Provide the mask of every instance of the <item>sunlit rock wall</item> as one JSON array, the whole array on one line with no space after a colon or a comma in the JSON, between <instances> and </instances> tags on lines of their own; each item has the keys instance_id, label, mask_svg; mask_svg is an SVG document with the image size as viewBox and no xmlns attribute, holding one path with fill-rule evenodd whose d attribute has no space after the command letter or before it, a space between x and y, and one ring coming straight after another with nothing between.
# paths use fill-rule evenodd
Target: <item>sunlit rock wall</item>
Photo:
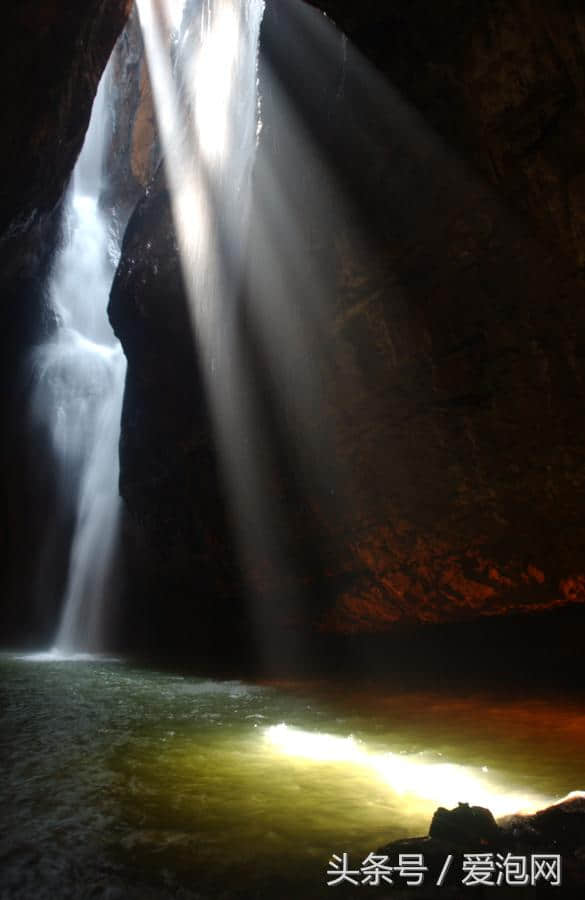
<instances>
[{"instance_id":1,"label":"sunlit rock wall","mask_svg":"<svg viewBox=\"0 0 585 900\"><path fill-rule=\"evenodd\" d=\"M108 174L108 182L102 202L114 206L123 227L137 202L152 179L160 159L160 149L157 132L156 119L144 46L137 10L133 7L130 16L117 44L112 59L108 102L112 111L111 124L112 138L108 148L104 167Z\"/></svg>"}]
</instances>

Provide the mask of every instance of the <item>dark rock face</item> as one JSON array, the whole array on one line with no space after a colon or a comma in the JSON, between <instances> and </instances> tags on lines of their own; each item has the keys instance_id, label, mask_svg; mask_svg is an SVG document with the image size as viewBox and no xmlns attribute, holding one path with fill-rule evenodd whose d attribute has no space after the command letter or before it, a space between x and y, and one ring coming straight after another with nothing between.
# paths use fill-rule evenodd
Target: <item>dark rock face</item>
<instances>
[{"instance_id":1,"label":"dark rock face","mask_svg":"<svg viewBox=\"0 0 585 900\"><path fill-rule=\"evenodd\" d=\"M467 159L471 160L488 181L498 187L499 195L534 222L575 261L582 277L585 258L585 129L582 112L585 95L585 12L576 0L554 4L539 0L480 0L471 4L458 0L442 3L429 3L424 0L396 0L382 5L373 0L358 4L348 0L320 0L313 4L326 11L398 90L419 109L430 124Z\"/></svg>"},{"instance_id":2,"label":"dark rock face","mask_svg":"<svg viewBox=\"0 0 585 900\"><path fill-rule=\"evenodd\" d=\"M352 535L344 558L349 584L328 623L333 628L366 629L376 622L459 618L474 612L493 614L512 608L536 608L583 597L579 547L583 446L574 424L581 401L580 336L583 328L580 281L554 248L538 240L530 224L511 215L496 193L476 179L391 95L376 95L376 85L346 65L343 98L358 120L339 114L344 127L324 139L324 149L368 225L370 247L361 255L352 224L338 231L339 280L336 324L341 336L342 372L351 373L338 432L337 457L345 460L352 474ZM284 44L273 51L271 61L292 97L303 65ZM318 134L322 97L304 107L304 124ZM283 6L279 10L282 30L294 27ZM353 147L346 159L340 149L342 133ZM560 514L567 523L559 542L557 521ZM311 30L299 22L300 35L307 41ZM360 127L371 129L372 137L361 138Z\"/></svg>"},{"instance_id":3,"label":"dark rock face","mask_svg":"<svg viewBox=\"0 0 585 900\"><path fill-rule=\"evenodd\" d=\"M88 0L82 3L48 4L20 3L7 12L6 33L11 36L2 56L2 71L5 93L0 115L4 139L1 152L4 175L0 192L0 264L2 268L3 301L10 337L6 342L11 366L34 337L46 327L42 291L59 233L59 203L82 145L99 79L115 42L127 18L129 3L118 0Z\"/></svg>"},{"instance_id":4,"label":"dark rock face","mask_svg":"<svg viewBox=\"0 0 585 900\"><path fill-rule=\"evenodd\" d=\"M50 4L19 3L6 12L6 34L10 36L2 56L2 80L5 92L0 114L3 142L1 152L3 176L0 192L0 256L4 317L7 328L2 356L8 378L30 343L50 325L44 303L43 288L59 234L61 198L82 145L99 79L116 39L126 20L130 3L117 0L88 0L80 3Z\"/></svg>"},{"instance_id":5,"label":"dark rock face","mask_svg":"<svg viewBox=\"0 0 585 900\"><path fill-rule=\"evenodd\" d=\"M123 639L135 645L163 650L173 645L195 650L210 649L209 634L215 621L215 637L223 633L224 651L230 644L230 623L237 634L242 611L233 601L238 588L209 413L195 354L163 166L132 216L124 239L122 259L111 291L110 318L128 359L120 450L121 470L121 493L129 511L126 535L132 582ZM230 622L222 618L219 609L230 612Z\"/></svg>"},{"instance_id":6,"label":"dark rock face","mask_svg":"<svg viewBox=\"0 0 585 900\"><path fill-rule=\"evenodd\" d=\"M2 130L5 140L2 150L4 166L11 176L3 181L0 203L0 235L5 239L7 235L23 232L34 218L53 209L60 197L81 148L98 82L116 39L125 23L131 5L125 0L88 0L78 3L20 3L7 11L6 32L11 37L3 53L3 83L5 87L5 99L2 105Z\"/></svg>"},{"instance_id":7,"label":"dark rock face","mask_svg":"<svg viewBox=\"0 0 585 900\"><path fill-rule=\"evenodd\" d=\"M316 483L302 478L291 453L285 401L265 384L265 363L251 364L252 380L271 429L271 497L287 524L283 545L305 604L297 618L328 631L369 631L404 622L434 622L552 607L585 600L585 576L582 563L585 447L580 422L584 388L581 247L551 211L566 179L572 180L571 209L578 210L581 194L565 152L578 137L575 115L553 115L551 105L582 107L580 73L567 61L563 70L564 100L544 87L538 72L553 70L566 39L578 55L572 13L552 18L526 4L450 4L430 13L428 4L336 5L336 18L423 113L422 120L372 72L365 71L319 17L293 3L268 4L264 25L261 76L264 126L255 173L259 196L272 196L262 179L271 171L290 221L297 221L303 264L295 264L293 240L285 254L297 287L283 297L310 316L319 310L327 325L308 340L307 359L318 360L321 404L308 420L320 446L314 468L336 487L336 503ZM220 478L189 326L166 188L161 173L132 221L111 302L111 317L129 356L129 380L123 421L121 485L138 539L153 547L173 534L181 537L156 568L158 584L170 583L196 622L200 577L239 610L237 564L225 534ZM275 76L324 163L315 163L299 145L273 94ZM261 199L250 231L249 268L261 272L271 257ZM252 573L255 586L276 603L291 587L271 569L268 551ZM253 298L260 288L253 275L241 315L246 354L254 358ZM269 353L284 359L288 350L286 329L277 321ZM487 184L433 134L435 127L492 182ZM324 187L323 166L343 189L343 205ZM305 368L299 356L287 377L293 385ZM530 122L538 134L533 145L524 135ZM505 76L495 76L503 60Z\"/></svg>"}]
</instances>

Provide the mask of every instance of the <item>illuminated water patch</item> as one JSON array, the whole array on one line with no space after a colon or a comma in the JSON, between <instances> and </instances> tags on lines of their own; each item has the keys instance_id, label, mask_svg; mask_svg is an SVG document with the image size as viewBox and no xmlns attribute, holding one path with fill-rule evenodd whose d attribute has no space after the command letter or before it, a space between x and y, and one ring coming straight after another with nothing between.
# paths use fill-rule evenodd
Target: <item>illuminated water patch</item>
<instances>
[{"instance_id":1,"label":"illuminated water patch","mask_svg":"<svg viewBox=\"0 0 585 900\"><path fill-rule=\"evenodd\" d=\"M331 855L347 849L359 860L391 841L425 833L436 805L462 799L482 801L464 782L465 796L459 799L452 780L444 792L444 774L467 773L477 777L488 792L487 804L499 813L493 796L508 798L535 791L557 799L582 782L582 749L585 738L585 718L581 705L526 697L501 701L476 694L461 699L451 694L377 694L371 690L313 684L252 684L150 669L122 659L115 665L101 665L104 657L71 663L49 653L19 661L13 654L0 654L0 707L4 713L0 738L5 765L0 783L0 806L7 823L2 878L15 885L14 896L24 896L22 885L35 884L25 896L59 897L95 895L97 885L106 885L113 895L135 900L151 897L254 897L266 900L307 900L326 895L325 874ZM446 759L461 765L443 770Z\"/></svg>"},{"instance_id":2,"label":"illuminated water patch","mask_svg":"<svg viewBox=\"0 0 585 900\"><path fill-rule=\"evenodd\" d=\"M266 728L265 737L280 752L314 762L333 762L359 766L370 770L375 777L387 783L394 793L411 798L414 802L422 800L449 807L461 802L487 807L497 816L520 812L533 812L551 803L551 798L534 794L509 792L487 777L487 766L480 769L444 762L429 761L421 754L372 753L362 743L351 736L343 737L305 731L282 724Z\"/></svg>"},{"instance_id":3,"label":"illuminated water patch","mask_svg":"<svg viewBox=\"0 0 585 900\"><path fill-rule=\"evenodd\" d=\"M119 658L98 653L76 652L66 652L55 647L48 650L16 655L13 658L17 660L33 662L96 662L103 663L120 662Z\"/></svg>"}]
</instances>

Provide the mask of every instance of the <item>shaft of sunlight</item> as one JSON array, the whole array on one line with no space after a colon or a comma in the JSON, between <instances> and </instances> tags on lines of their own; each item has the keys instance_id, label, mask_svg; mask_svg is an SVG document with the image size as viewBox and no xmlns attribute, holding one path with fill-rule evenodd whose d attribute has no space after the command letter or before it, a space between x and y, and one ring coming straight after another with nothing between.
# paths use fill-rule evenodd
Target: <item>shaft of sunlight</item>
<instances>
[{"instance_id":1,"label":"shaft of sunlight","mask_svg":"<svg viewBox=\"0 0 585 900\"><path fill-rule=\"evenodd\" d=\"M464 802L489 808L497 816L518 813L534 812L550 804L552 799L535 794L510 791L486 775L488 770L424 759L423 755L371 752L356 738L309 732L282 724L265 729L265 739L279 752L315 763L339 763L363 767L369 770L375 778L383 780L395 794L411 797L415 803L417 798L448 807Z\"/></svg>"},{"instance_id":2,"label":"shaft of sunlight","mask_svg":"<svg viewBox=\"0 0 585 900\"><path fill-rule=\"evenodd\" d=\"M259 108L257 90L257 62L260 25L264 9L263 0L215 0L211 2L191 1L186 8L173 67L168 40L172 29L171 14L165 1L137 0L157 114L177 240L194 337L213 422L214 434L232 514L232 522L242 565L252 597L252 615L263 654L279 656L272 637L276 604L259 600L256 593L260 556L266 559L282 584L288 566L275 535L282 530L276 510L266 490L266 478L262 468L262 438L257 406L249 389L249 370L238 333L238 301L242 286L250 205L251 176L259 130Z\"/></svg>"}]
</instances>

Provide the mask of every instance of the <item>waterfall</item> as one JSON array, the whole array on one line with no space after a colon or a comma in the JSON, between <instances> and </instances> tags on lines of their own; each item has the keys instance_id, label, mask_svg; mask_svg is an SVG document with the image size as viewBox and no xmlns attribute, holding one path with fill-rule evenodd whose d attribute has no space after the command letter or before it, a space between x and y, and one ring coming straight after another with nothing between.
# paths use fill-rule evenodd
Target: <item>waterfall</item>
<instances>
[{"instance_id":1,"label":"waterfall","mask_svg":"<svg viewBox=\"0 0 585 900\"><path fill-rule=\"evenodd\" d=\"M49 297L58 321L57 333L35 353L34 415L48 431L59 467L60 502L70 506L74 521L65 591L55 646L57 653L67 654L99 650L103 644L104 615L110 589L109 578L116 545L120 504L118 488L118 443L126 361L107 319L108 296L119 255L119 243L112 215L99 206L104 183L103 165L108 129L107 101L109 66L101 80L93 106L89 128L66 197L64 240L50 279Z\"/></svg>"},{"instance_id":2,"label":"waterfall","mask_svg":"<svg viewBox=\"0 0 585 900\"><path fill-rule=\"evenodd\" d=\"M235 300L243 269L251 174L257 139L257 53L264 0L137 0L157 107L158 126L165 156L194 327L222 442L226 441L225 423L234 420L233 382L237 375L233 368ZM58 466L61 510L56 519L74 518L66 583L54 650L65 655L102 650L120 513L118 443L126 360L107 319L107 302L120 251L118 231L113 214L101 205L105 185L103 168L108 134L108 65L98 89L86 138L70 182L64 217L64 240L50 279L49 296L58 324L56 332L34 355L34 416L48 432ZM161 92L161 79L171 93Z\"/></svg>"}]
</instances>

